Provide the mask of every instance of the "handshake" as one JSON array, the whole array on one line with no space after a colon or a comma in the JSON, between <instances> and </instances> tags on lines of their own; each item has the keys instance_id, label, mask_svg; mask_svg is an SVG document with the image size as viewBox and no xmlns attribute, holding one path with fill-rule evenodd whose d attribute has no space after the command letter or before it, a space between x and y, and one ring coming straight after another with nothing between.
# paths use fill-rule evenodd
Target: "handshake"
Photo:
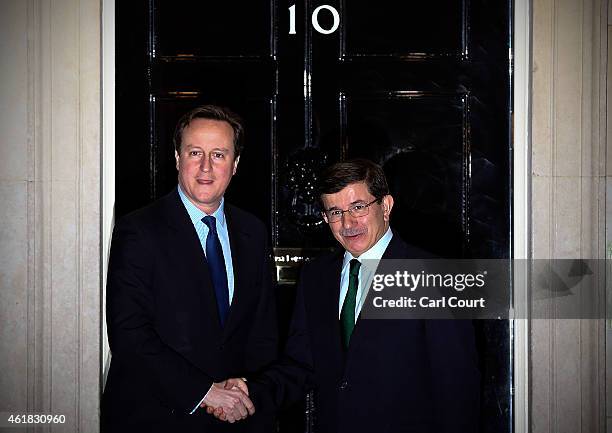
<instances>
[{"instance_id":1,"label":"handshake","mask_svg":"<svg viewBox=\"0 0 612 433\"><path fill-rule=\"evenodd\" d=\"M206 409L207 413L213 415L220 420L232 423L244 419L249 415L253 415L255 411L255 407L249 397L249 393L248 388L244 379L236 378L231 378L222 382L214 383L207 394L200 407Z\"/></svg>"}]
</instances>

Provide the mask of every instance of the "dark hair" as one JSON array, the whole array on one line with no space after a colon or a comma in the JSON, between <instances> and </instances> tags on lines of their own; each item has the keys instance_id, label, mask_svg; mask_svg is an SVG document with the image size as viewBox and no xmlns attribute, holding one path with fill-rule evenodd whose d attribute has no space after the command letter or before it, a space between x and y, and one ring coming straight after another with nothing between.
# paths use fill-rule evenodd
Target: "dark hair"
<instances>
[{"instance_id":1,"label":"dark hair","mask_svg":"<svg viewBox=\"0 0 612 433\"><path fill-rule=\"evenodd\" d=\"M227 122L232 127L234 135L234 145L235 157L239 156L243 147L243 142L244 129L241 118L228 108L214 105L204 105L195 108L182 116L176 126L173 139L176 152L180 154L182 142L182 135L184 131L191 123L195 119L207 119Z\"/></svg>"},{"instance_id":2,"label":"dark hair","mask_svg":"<svg viewBox=\"0 0 612 433\"><path fill-rule=\"evenodd\" d=\"M340 191L350 184L362 182L365 182L370 194L380 201L385 196L389 194L389 189L385 175L381 166L367 159L353 159L337 163L325 169L321 174L319 182L319 195L336 193Z\"/></svg>"}]
</instances>

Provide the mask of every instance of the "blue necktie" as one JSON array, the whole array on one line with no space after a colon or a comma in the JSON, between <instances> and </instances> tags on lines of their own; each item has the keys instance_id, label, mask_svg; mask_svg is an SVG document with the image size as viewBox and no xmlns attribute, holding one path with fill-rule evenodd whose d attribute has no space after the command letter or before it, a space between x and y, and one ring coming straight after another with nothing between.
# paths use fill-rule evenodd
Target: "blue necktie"
<instances>
[{"instance_id":1,"label":"blue necktie","mask_svg":"<svg viewBox=\"0 0 612 433\"><path fill-rule=\"evenodd\" d=\"M224 258L222 248L218 236L216 228L216 219L212 216L205 216L201 221L206 224L209 230L206 240L206 256L215 292L218 310L221 326L223 326L227 317L229 309L229 297L227 276Z\"/></svg>"}]
</instances>

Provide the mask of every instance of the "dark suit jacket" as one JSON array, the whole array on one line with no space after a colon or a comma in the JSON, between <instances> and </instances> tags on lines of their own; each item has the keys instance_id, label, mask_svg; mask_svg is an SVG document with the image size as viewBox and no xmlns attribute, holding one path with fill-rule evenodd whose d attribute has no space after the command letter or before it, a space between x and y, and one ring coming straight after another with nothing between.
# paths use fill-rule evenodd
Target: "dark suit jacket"
<instances>
[{"instance_id":1,"label":"dark suit jacket","mask_svg":"<svg viewBox=\"0 0 612 433\"><path fill-rule=\"evenodd\" d=\"M315 429L316 433L403 432L460 433L477 431L479 410L479 376L472 321L432 320L358 320L347 353L342 349L338 313L340 272L344 250L315 260L305 265L298 286L296 303L288 341L282 360L249 385L256 397L256 406L277 407L284 402L297 400L309 386L315 389ZM383 258L423 258L422 252L405 244L395 233Z\"/></svg>"},{"instance_id":2,"label":"dark suit jacket","mask_svg":"<svg viewBox=\"0 0 612 433\"><path fill-rule=\"evenodd\" d=\"M109 264L107 291L107 321L112 360L103 398L102 414L104 431L170 431L193 432L259 430L269 421L257 416L233 425L218 421L199 408L194 415L187 415L203 397L213 382L218 382L229 377L243 376L257 371L275 359L277 350L276 314L265 226L256 217L227 203L225 209L231 248L235 280L233 300L225 327L220 326L214 292L204 253L193 225L176 190L151 205L121 219L115 226Z\"/></svg>"}]
</instances>

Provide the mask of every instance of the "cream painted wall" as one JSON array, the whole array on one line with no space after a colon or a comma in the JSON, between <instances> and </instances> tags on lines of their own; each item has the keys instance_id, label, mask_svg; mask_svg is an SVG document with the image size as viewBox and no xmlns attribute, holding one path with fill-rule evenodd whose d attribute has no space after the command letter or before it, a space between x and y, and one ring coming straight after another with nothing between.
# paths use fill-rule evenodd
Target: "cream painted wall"
<instances>
[{"instance_id":1,"label":"cream painted wall","mask_svg":"<svg viewBox=\"0 0 612 433\"><path fill-rule=\"evenodd\" d=\"M100 383L100 163L101 159L100 78L100 2L96 0L1 0L0 5L0 52L3 56L0 85L0 218L0 357L0 412L42 412L66 416L66 423L53 429L58 432L94 432L98 430Z\"/></svg>"},{"instance_id":2,"label":"cream painted wall","mask_svg":"<svg viewBox=\"0 0 612 433\"><path fill-rule=\"evenodd\" d=\"M28 303L27 287L34 284L34 276L31 272L29 238L34 220L28 209L33 185L30 181L34 172L27 162L33 148L27 134L28 126L31 121L27 108L29 76L25 73L28 64L27 3L18 1L6 1L1 4L0 17L0 55L11 62L3 62L1 67L0 94L0 105L2 112L0 119L0 212L0 248L0 321L2 325L0 329L0 411L22 410L28 407L29 390L34 385L27 373L31 351L29 344L32 339L24 330L34 311Z\"/></svg>"},{"instance_id":3,"label":"cream painted wall","mask_svg":"<svg viewBox=\"0 0 612 433\"><path fill-rule=\"evenodd\" d=\"M612 260L612 152L612 9L610 6L608 10L607 35L608 50L607 67L607 152L608 169L606 173L606 257ZM606 333L606 398L607 432L612 433L612 320L607 320ZM608 311L612 311L612 294L610 287L608 289Z\"/></svg>"},{"instance_id":4,"label":"cream painted wall","mask_svg":"<svg viewBox=\"0 0 612 433\"><path fill-rule=\"evenodd\" d=\"M532 39L532 166L531 250L534 258L605 258L605 182L607 162L606 155L607 0L533 0ZM546 432L557 433L604 432L606 427L605 400L605 324L603 320L555 320L531 320L530 349L531 430L535 433Z\"/></svg>"}]
</instances>

